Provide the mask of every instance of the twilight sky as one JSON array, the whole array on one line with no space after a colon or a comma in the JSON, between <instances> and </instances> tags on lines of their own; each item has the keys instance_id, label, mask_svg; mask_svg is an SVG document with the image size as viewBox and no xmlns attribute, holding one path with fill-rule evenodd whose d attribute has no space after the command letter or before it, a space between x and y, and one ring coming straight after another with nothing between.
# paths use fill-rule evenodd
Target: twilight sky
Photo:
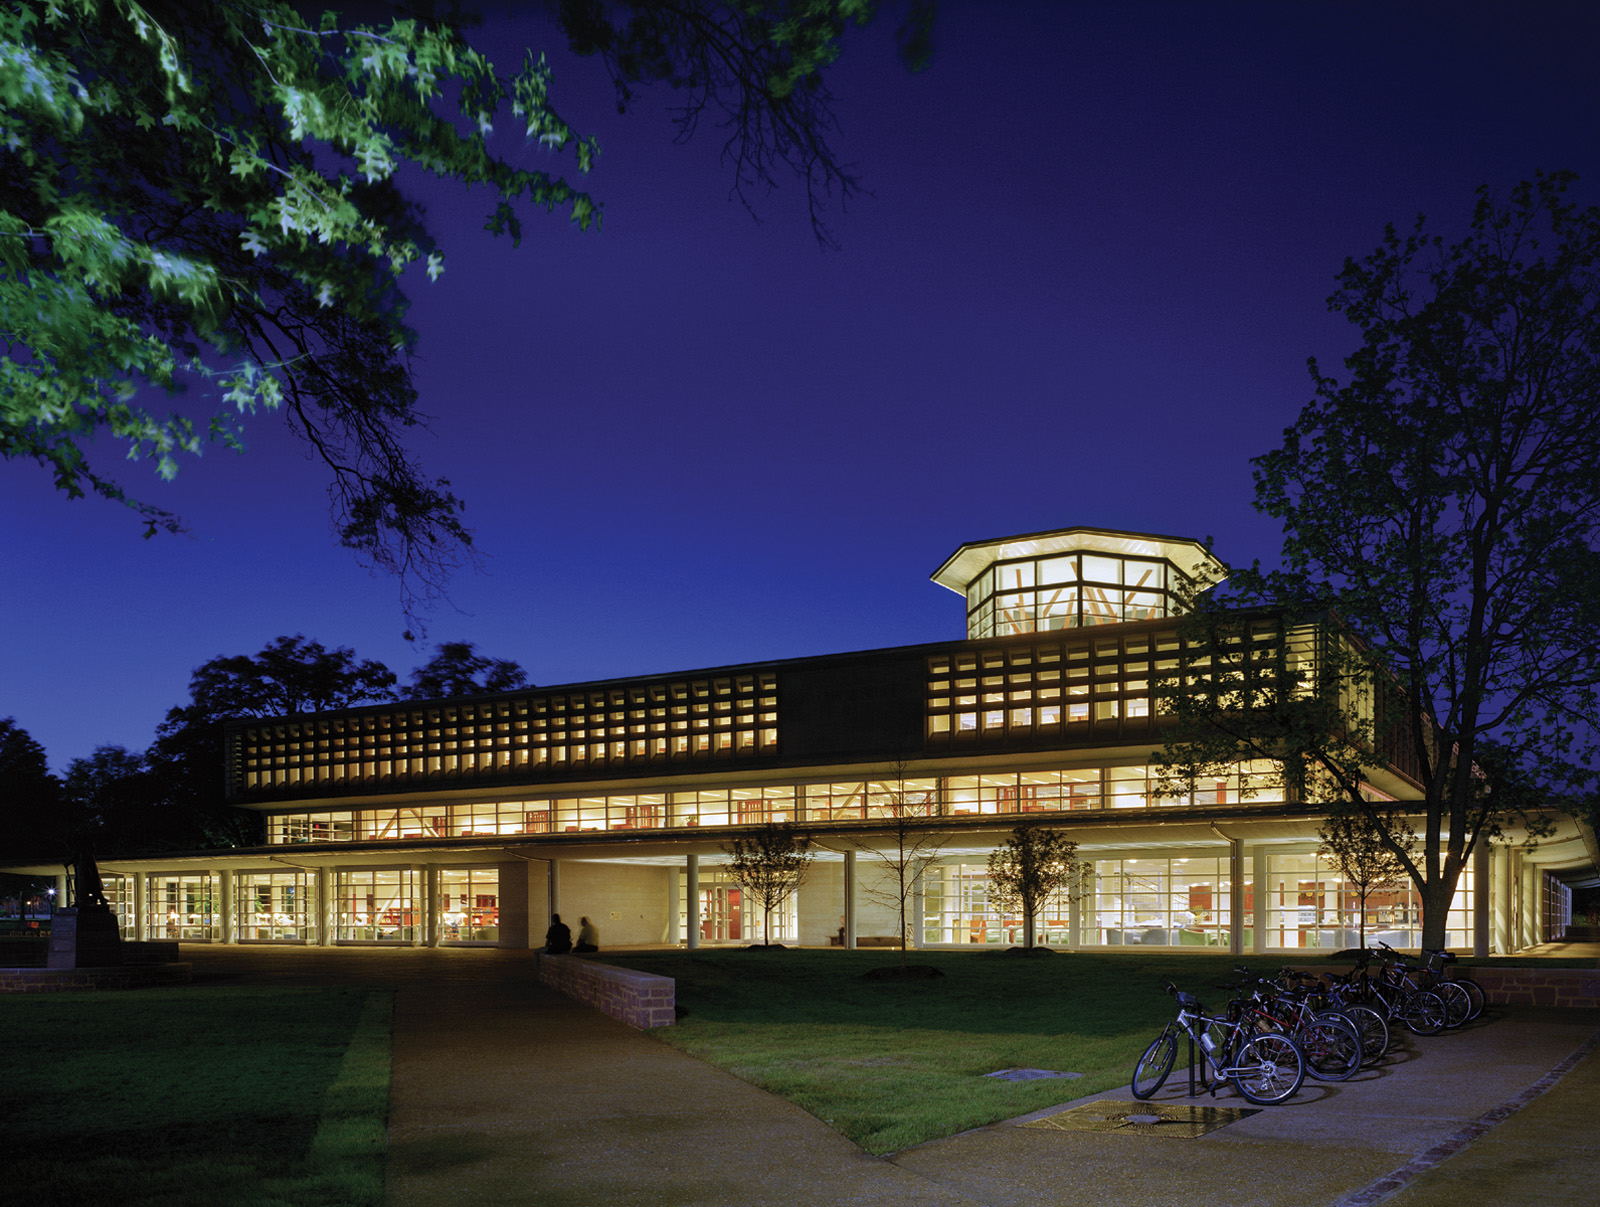
<instances>
[{"instance_id":1,"label":"twilight sky","mask_svg":"<svg viewBox=\"0 0 1600 1207\"><path fill-rule=\"evenodd\" d=\"M439 640L474 640L482 653L517 660L540 686L961 637L962 601L927 578L960 542L1081 524L1214 539L1224 560L1273 559L1277 527L1253 511L1249 459L1273 447L1309 396L1306 357L1334 366L1356 345L1355 330L1325 309L1338 267L1420 212L1452 234L1464 230L1478 184L1504 189L1542 169L1580 172L1579 201L1600 201L1594 117L1600 110L1600 7L1579 3L1211 2L943 3L932 66L912 76L894 59L891 20L853 33L831 78L843 151L872 194L830 217L841 251L817 249L796 182L759 201L759 223L732 199L715 129L675 147L662 92L619 119L598 63L573 60L523 5L493 4L474 40L508 71L530 43L550 53L557 110L603 149L587 186L606 206L599 232L533 216L519 250L480 232L486 199L421 188L450 267L438 284L412 283L422 409L435 418L412 447L466 499L484 570L462 572L418 645L406 643L396 584L363 571L330 537L323 477L269 417L254 423L246 456L215 450L166 486L135 465L123 477L131 492L185 515L190 534L142 540L133 514L101 501L68 502L32 464L0 463L0 707L43 744L56 770L104 743L142 749L198 664L296 632L386 663L405 680ZM509 137L503 155L571 171Z\"/></svg>"}]
</instances>

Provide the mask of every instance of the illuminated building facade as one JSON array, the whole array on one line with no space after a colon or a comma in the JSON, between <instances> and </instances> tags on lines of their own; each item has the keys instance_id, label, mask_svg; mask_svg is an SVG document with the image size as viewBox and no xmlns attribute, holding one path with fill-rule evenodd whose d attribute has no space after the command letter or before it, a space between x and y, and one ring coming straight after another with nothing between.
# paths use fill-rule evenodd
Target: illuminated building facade
<instances>
[{"instance_id":1,"label":"illuminated building facade","mask_svg":"<svg viewBox=\"0 0 1600 1207\"><path fill-rule=\"evenodd\" d=\"M932 576L966 601L967 637L955 641L429 702L412 701L230 725L226 797L268 815L264 848L101 863L127 936L220 942L541 945L550 912L595 920L604 946L760 942L763 914L726 870L729 838L768 821L790 822L811 836L818 857L805 883L775 918L770 940L811 945L889 943L900 929L898 894L885 891L898 817L939 845L907 897L913 946L964 948L1022 942L1022 921L993 904L986 859L1020 821L1044 821L1076 840L1083 874L1036 919L1039 941L1066 948L1149 946L1257 952L1352 946L1356 898L1317 854L1319 816L1281 791L1270 765L1247 763L1181 794L1162 793L1151 761L1163 738L1154 685L1182 654L1178 618L1187 592L1222 568L1192 540L1079 528L963 545ZM1590 862L1583 835L1568 827L1532 855L1497 846L1464 875L1448 925L1454 947L1508 952L1544 939L1571 897L1548 869ZM1368 933L1403 947L1417 942L1421 914L1410 889L1373 893L1366 906ZM1263 612L1239 637L1264 649L1314 651L1317 634ZM1402 771L1373 772L1369 789L1397 800L1418 794Z\"/></svg>"}]
</instances>

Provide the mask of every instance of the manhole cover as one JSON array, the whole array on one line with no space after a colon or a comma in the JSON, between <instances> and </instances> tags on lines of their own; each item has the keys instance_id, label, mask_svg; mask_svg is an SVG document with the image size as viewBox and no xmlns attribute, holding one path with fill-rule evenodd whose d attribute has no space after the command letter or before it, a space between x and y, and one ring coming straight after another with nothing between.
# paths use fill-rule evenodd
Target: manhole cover
<instances>
[{"instance_id":1,"label":"manhole cover","mask_svg":"<svg viewBox=\"0 0 1600 1207\"><path fill-rule=\"evenodd\" d=\"M1067 1109L1021 1125L1032 1128L1079 1132L1127 1132L1183 1138L1194 1138L1259 1112L1259 1108L1240 1108L1194 1105L1179 1103L1133 1103L1102 1100Z\"/></svg>"},{"instance_id":2,"label":"manhole cover","mask_svg":"<svg viewBox=\"0 0 1600 1207\"><path fill-rule=\"evenodd\" d=\"M1029 1068L1014 1068L997 1071L982 1076L989 1078L1012 1081L1028 1081L1042 1079L1065 1078L1069 1079L1084 1076L1078 1072L1060 1072Z\"/></svg>"}]
</instances>

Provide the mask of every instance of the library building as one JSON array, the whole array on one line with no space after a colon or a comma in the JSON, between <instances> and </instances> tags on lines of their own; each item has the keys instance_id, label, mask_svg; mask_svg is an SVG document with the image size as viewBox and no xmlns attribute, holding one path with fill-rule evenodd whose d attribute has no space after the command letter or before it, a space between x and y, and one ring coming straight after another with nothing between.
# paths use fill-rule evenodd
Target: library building
<instances>
[{"instance_id":1,"label":"library building","mask_svg":"<svg viewBox=\"0 0 1600 1207\"><path fill-rule=\"evenodd\" d=\"M1421 914L1410 886L1371 891L1364 903L1319 852L1319 813L1281 790L1272 763L1243 761L1180 794L1160 784L1154 761L1165 736L1156 683L1181 654L1180 601L1223 569L1196 540L1085 527L962 544L931 577L965 602L965 636L911 646L237 722L227 728L226 800L267 815L266 846L99 862L124 937L216 943L541 946L551 913L596 925L602 946L783 944L850 947L898 943L902 912L897 868L909 831L924 856L906 896L906 943L917 948L964 949L1022 944L1024 922L990 893L987 858L1021 822L1043 822L1077 843L1078 878L1035 918L1035 941L1062 949L1144 947L1261 953L1354 947L1357 930L1401 948L1419 943ZM1449 912L1448 943L1461 953L1509 953L1560 935L1570 913L1570 882L1595 875L1594 832L1554 810L1555 834L1526 849L1516 835L1477 850ZM729 869L731 840L775 820L806 834L815 857L802 886L768 919ZM1259 612L1239 639L1313 660L1330 633ZM1418 799L1403 751L1371 771L1367 788L1377 799Z\"/></svg>"}]
</instances>

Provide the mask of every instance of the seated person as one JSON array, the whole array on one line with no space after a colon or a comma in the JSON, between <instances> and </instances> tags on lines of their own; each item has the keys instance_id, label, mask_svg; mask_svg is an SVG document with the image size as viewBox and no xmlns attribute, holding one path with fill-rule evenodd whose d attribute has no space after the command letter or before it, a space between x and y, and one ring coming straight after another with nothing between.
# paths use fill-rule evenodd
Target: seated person
<instances>
[{"instance_id":1,"label":"seated person","mask_svg":"<svg viewBox=\"0 0 1600 1207\"><path fill-rule=\"evenodd\" d=\"M586 915L580 918L580 927L577 942L573 949L574 953L592 953L598 951L598 930Z\"/></svg>"},{"instance_id":2,"label":"seated person","mask_svg":"<svg viewBox=\"0 0 1600 1207\"><path fill-rule=\"evenodd\" d=\"M557 955L570 953L572 949L572 942L570 929L561 921L558 913L552 913L551 918L551 924L547 930L546 941L544 951L549 954Z\"/></svg>"}]
</instances>

